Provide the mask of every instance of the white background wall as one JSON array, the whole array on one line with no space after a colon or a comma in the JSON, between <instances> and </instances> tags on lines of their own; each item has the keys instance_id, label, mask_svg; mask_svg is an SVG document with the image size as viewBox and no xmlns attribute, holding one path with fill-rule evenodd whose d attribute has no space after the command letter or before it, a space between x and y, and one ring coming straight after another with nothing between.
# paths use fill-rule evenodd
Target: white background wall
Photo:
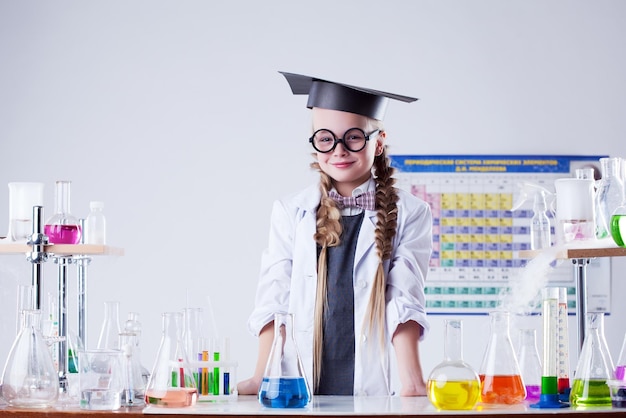
<instances>
[{"instance_id":1,"label":"white background wall","mask_svg":"<svg viewBox=\"0 0 626 418\"><path fill-rule=\"evenodd\" d=\"M418 97L422 100L409 105L391 103L386 123L392 154L605 154L625 157L626 127L626 3L618 0L404 1L208 1L192 0L22 1L0 0L0 185L13 181L45 181L46 216L53 213L55 180L72 180L72 214L84 218L90 200L104 200L110 245L125 248L124 257L98 257L90 267L88 345L96 344L105 300L120 300L122 319L128 311L139 311L144 325L143 363L151 367L160 340L161 312L202 305L211 298L221 334L232 338L232 356L240 362L239 378L251 375L256 357L256 339L246 332L246 319L252 307L261 252L265 248L272 201L318 179L309 169L310 116L303 97L294 97L278 70L297 72ZM15 330L15 290L18 283L30 283L30 267L20 254L0 257L0 362L6 359ZM613 312L606 325L609 347L616 358L624 333L625 258L613 262ZM465 359L478 368L488 335L487 317L466 317ZM432 332L421 347L425 375L441 360L443 317L432 317ZM56 292L56 265L45 265L45 291ZM0 219L8 220L8 190L0 194ZM530 321L540 330L537 317Z\"/></svg>"}]
</instances>

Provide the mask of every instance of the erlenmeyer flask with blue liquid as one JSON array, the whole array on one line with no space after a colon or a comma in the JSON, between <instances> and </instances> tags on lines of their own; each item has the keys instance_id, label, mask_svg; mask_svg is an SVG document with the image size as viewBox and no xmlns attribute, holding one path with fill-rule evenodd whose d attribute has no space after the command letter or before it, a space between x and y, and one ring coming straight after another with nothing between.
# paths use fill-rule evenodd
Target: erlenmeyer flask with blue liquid
<instances>
[{"instance_id":1,"label":"erlenmeyer flask with blue liquid","mask_svg":"<svg viewBox=\"0 0 626 418\"><path fill-rule=\"evenodd\" d=\"M299 408L304 407L309 403L311 395L304 370L294 337L294 314L277 313L274 317L274 337L272 347L259 392L259 400L262 405L273 408Z\"/></svg>"}]
</instances>

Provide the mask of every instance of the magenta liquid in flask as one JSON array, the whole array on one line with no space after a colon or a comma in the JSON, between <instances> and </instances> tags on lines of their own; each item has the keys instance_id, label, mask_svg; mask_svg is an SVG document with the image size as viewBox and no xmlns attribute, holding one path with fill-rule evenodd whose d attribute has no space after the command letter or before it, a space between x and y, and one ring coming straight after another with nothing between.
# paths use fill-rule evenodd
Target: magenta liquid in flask
<instances>
[{"instance_id":1,"label":"magenta liquid in flask","mask_svg":"<svg viewBox=\"0 0 626 418\"><path fill-rule=\"evenodd\" d=\"M71 182L67 181L57 181L55 195L55 213L46 223L44 227L44 232L48 238L51 244L77 244L80 242L82 233L78 220L70 212L70 186Z\"/></svg>"}]
</instances>

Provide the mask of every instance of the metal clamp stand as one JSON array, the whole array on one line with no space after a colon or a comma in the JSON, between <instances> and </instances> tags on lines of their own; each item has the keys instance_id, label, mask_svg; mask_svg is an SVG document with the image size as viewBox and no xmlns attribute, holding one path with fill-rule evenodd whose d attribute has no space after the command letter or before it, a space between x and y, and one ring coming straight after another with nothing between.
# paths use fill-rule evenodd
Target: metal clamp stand
<instances>
[{"instance_id":1,"label":"metal clamp stand","mask_svg":"<svg viewBox=\"0 0 626 418\"><path fill-rule=\"evenodd\" d=\"M33 206L33 225L32 234L27 244L32 246L32 252L27 254L27 260L31 262L32 268L33 303L34 309L41 309L41 305L43 290L41 286L41 279L43 275L42 264L47 261L47 255L44 246L48 244L48 237L44 234L43 221L43 206Z\"/></svg>"},{"instance_id":2,"label":"metal clamp stand","mask_svg":"<svg viewBox=\"0 0 626 418\"><path fill-rule=\"evenodd\" d=\"M578 322L578 343L579 353L582 348L585 337L585 326L587 310L587 306L586 291L587 287L586 278L586 267L590 262L590 258L575 258L571 260L575 266L576 290L577 299L576 304L576 315Z\"/></svg>"}]
</instances>

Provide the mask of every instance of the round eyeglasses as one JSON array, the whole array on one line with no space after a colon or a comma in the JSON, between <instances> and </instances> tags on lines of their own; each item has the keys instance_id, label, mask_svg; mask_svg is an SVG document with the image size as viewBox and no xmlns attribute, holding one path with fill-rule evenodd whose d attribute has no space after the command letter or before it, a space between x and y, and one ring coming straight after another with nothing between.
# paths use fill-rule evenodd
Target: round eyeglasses
<instances>
[{"instance_id":1,"label":"round eyeglasses","mask_svg":"<svg viewBox=\"0 0 626 418\"><path fill-rule=\"evenodd\" d=\"M358 152L365 148L367 142L371 136L381 132L379 128L366 135L362 129L358 128L351 128L345 132L342 138L337 138L333 132L327 129L319 129L309 138L309 142L311 143L315 150L321 153L327 153L333 151L336 147L338 143L342 143L345 149L351 152Z\"/></svg>"}]
</instances>

